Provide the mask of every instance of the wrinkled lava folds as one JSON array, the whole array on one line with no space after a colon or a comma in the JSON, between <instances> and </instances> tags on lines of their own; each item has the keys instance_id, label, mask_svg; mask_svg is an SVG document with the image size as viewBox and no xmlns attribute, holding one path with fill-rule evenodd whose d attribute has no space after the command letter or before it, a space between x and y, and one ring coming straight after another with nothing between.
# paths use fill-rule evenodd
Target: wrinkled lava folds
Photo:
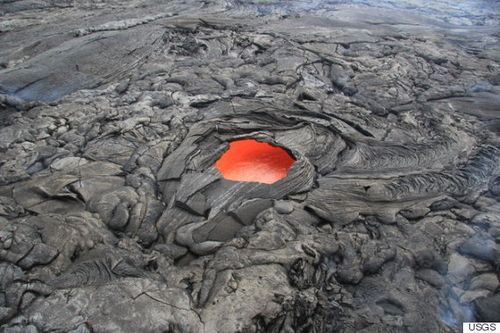
<instances>
[{"instance_id":1,"label":"wrinkled lava folds","mask_svg":"<svg viewBox=\"0 0 500 333\"><path fill-rule=\"evenodd\" d=\"M255 182L271 184L287 176L289 168L293 164L295 160L288 151L284 149L265 142L261 142L253 139L243 139L230 142L229 148L220 158L215 165L225 179L244 182Z\"/></svg>"}]
</instances>

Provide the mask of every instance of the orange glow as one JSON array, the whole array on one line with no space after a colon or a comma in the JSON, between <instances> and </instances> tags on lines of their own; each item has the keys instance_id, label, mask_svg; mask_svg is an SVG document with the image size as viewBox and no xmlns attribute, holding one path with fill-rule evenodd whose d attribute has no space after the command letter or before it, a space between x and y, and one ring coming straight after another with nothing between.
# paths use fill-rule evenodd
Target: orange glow
<instances>
[{"instance_id":1,"label":"orange glow","mask_svg":"<svg viewBox=\"0 0 500 333\"><path fill-rule=\"evenodd\" d=\"M247 182L257 182L271 184L287 176L290 166L294 163L295 159L284 149L264 142L260 142L253 139L244 139L231 142L228 149L215 164L216 168L220 171L224 178L229 180Z\"/></svg>"}]
</instances>

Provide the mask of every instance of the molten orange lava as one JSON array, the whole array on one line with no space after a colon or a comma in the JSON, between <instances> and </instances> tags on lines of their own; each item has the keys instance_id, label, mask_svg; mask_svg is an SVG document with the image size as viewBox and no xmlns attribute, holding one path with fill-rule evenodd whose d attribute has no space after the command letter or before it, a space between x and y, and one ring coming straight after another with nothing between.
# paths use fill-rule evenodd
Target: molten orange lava
<instances>
[{"instance_id":1,"label":"molten orange lava","mask_svg":"<svg viewBox=\"0 0 500 333\"><path fill-rule=\"evenodd\" d=\"M285 149L264 142L260 142L253 139L244 139L231 142L228 149L215 164L216 167L221 173L225 179L236 181L251 182L257 182L271 184L287 176L289 168L295 160Z\"/></svg>"}]
</instances>

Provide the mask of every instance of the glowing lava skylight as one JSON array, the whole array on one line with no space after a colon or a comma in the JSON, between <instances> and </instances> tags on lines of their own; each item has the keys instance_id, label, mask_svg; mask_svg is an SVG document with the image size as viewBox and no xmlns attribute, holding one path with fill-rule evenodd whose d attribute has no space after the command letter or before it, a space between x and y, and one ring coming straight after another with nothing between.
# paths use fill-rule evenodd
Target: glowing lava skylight
<instances>
[{"instance_id":1,"label":"glowing lava skylight","mask_svg":"<svg viewBox=\"0 0 500 333\"><path fill-rule=\"evenodd\" d=\"M243 139L230 142L229 148L220 158L215 165L225 179L236 181L249 182L257 182L271 184L287 176L289 168L293 164L295 160L289 152L282 148L268 143L262 142L252 139Z\"/></svg>"}]
</instances>

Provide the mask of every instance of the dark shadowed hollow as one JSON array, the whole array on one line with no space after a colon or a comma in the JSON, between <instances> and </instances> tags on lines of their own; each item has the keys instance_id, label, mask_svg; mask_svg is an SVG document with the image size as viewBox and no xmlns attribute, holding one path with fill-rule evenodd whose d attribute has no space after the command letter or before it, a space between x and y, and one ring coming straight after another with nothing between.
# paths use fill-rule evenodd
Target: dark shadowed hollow
<instances>
[{"instance_id":1,"label":"dark shadowed hollow","mask_svg":"<svg viewBox=\"0 0 500 333\"><path fill-rule=\"evenodd\" d=\"M253 182L257 182L271 184L286 177L289 169L295 160L285 149L273 145L269 143L262 142L252 139L245 139L231 142L228 149L215 164L225 179L236 181Z\"/></svg>"}]
</instances>

